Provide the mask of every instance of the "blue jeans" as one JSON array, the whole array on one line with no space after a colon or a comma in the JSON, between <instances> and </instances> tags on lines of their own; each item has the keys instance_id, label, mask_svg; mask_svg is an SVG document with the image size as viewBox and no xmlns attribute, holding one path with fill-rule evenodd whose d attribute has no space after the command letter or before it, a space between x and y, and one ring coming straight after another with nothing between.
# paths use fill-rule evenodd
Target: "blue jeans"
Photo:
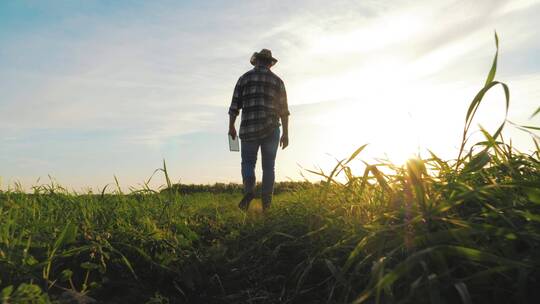
<instances>
[{"instance_id":1,"label":"blue jeans","mask_svg":"<svg viewBox=\"0 0 540 304\"><path fill-rule=\"evenodd\" d=\"M278 126L269 136L262 139L254 141L241 141L241 156L242 160L241 167L244 189L244 194L254 194L256 177L255 179L255 169L259 147L261 148L262 168L263 172L262 185L262 197L263 207L269 207L272 199L275 177L275 161L280 138L280 130Z\"/></svg>"}]
</instances>

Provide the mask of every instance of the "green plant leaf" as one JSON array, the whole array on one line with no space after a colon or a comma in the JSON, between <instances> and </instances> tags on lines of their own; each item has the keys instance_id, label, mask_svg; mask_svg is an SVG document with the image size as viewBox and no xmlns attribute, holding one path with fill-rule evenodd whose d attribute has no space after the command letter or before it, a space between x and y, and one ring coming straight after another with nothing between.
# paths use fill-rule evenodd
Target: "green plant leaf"
<instances>
[{"instance_id":1,"label":"green plant leaf","mask_svg":"<svg viewBox=\"0 0 540 304\"><path fill-rule=\"evenodd\" d=\"M540 204L540 189L538 188L527 188L524 190L527 195L527 196L531 202L538 204Z\"/></svg>"},{"instance_id":2,"label":"green plant leaf","mask_svg":"<svg viewBox=\"0 0 540 304\"><path fill-rule=\"evenodd\" d=\"M472 304L472 300L467 288L466 284L462 282L457 282L459 283L455 283L454 286L457 290L462 300L463 304Z\"/></svg>"},{"instance_id":3,"label":"green plant leaf","mask_svg":"<svg viewBox=\"0 0 540 304\"><path fill-rule=\"evenodd\" d=\"M359 153L363 151L368 144L365 144L361 146L356 150L354 151L344 164L345 165L347 164L358 156Z\"/></svg>"},{"instance_id":4,"label":"green plant leaf","mask_svg":"<svg viewBox=\"0 0 540 304\"><path fill-rule=\"evenodd\" d=\"M471 172L475 172L483 168L491 159L491 157L487 150L484 150L474 156L473 157L470 162L466 163L464 168L462 172L467 173Z\"/></svg>"},{"instance_id":5,"label":"green plant leaf","mask_svg":"<svg viewBox=\"0 0 540 304\"><path fill-rule=\"evenodd\" d=\"M536 116L536 115L540 113L540 106L530 117L531 119Z\"/></svg>"},{"instance_id":6,"label":"green plant leaf","mask_svg":"<svg viewBox=\"0 0 540 304\"><path fill-rule=\"evenodd\" d=\"M494 80L496 73L497 67L497 63L499 48L499 41L497 33L496 32L494 33L495 39L496 49L496 53L494 57L492 65L489 72L484 86L486 86Z\"/></svg>"}]
</instances>

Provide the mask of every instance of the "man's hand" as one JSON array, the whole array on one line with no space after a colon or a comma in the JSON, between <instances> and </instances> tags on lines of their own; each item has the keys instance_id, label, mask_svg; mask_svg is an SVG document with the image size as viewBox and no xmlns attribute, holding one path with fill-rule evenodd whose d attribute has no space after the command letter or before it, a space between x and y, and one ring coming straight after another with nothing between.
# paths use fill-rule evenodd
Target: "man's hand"
<instances>
[{"instance_id":1,"label":"man's hand","mask_svg":"<svg viewBox=\"0 0 540 304\"><path fill-rule=\"evenodd\" d=\"M288 145L289 143L288 134L283 134L281 137L280 142L280 147L281 145L282 149L285 149Z\"/></svg>"},{"instance_id":2,"label":"man's hand","mask_svg":"<svg viewBox=\"0 0 540 304\"><path fill-rule=\"evenodd\" d=\"M282 135L280 141L281 148L284 149L288 146L289 142L288 135L289 128L288 127L289 124L288 115L284 115L281 117L282 127Z\"/></svg>"},{"instance_id":3,"label":"man's hand","mask_svg":"<svg viewBox=\"0 0 540 304\"><path fill-rule=\"evenodd\" d=\"M236 139L237 134L236 129L233 125L232 127L229 127L228 135L229 134L231 136L233 140Z\"/></svg>"}]
</instances>

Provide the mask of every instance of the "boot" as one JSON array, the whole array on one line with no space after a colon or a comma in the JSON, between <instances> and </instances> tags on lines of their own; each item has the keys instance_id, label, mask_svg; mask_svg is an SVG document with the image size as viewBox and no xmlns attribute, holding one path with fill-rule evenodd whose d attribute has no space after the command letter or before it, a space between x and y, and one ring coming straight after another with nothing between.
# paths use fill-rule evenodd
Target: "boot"
<instances>
[{"instance_id":1,"label":"boot","mask_svg":"<svg viewBox=\"0 0 540 304\"><path fill-rule=\"evenodd\" d=\"M265 212L265 214L268 210L270 208L272 199L271 196L269 197L263 197L262 202L263 212Z\"/></svg>"},{"instance_id":2,"label":"boot","mask_svg":"<svg viewBox=\"0 0 540 304\"><path fill-rule=\"evenodd\" d=\"M253 200L254 196L254 194L252 193L248 193L244 195L244 196L240 202L238 206L241 210L246 211L248 210L250 202Z\"/></svg>"}]
</instances>

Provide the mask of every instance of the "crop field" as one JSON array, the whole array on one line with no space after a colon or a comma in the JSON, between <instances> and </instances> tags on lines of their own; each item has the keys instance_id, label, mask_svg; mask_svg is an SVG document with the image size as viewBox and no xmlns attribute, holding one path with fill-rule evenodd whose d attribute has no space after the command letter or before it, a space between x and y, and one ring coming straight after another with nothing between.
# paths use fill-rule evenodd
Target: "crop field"
<instances>
[{"instance_id":1,"label":"crop field","mask_svg":"<svg viewBox=\"0 0 540 304\"><path fill-rule=\"evenodd\" d=\"M484 86L473 99L465 117L462 146L455 159L444 160L432 153L429 157L411 159L404 165L395 165L388 161L365 163L362 172L353 172L350 165L361 162L363 146L341 161L329 172L310 172L321 177L321 182L278 183L272 209L263 214L257 199L246 214L237 208L241 194L239 185L191 186L172 185L165 164L154 176L166 180L161 190L145 187L125 193L112 187L101 193L74 194L55 184L36 186L28 193L16 189L0 192L0 298L2 303L453 303L536 303L540 297L540 151L537 135L530 133L537 150L530 152L518 151L501 136L505 121L493 135L482 129L484 139L476 143L468 142L474 116L486 91L501 86L507 109L510 105L508 86L495 80L497 54ZM518 126L525 132L536 132L538 127ZM540 112L532 108L533 117Z\"/></svg>"}]
</instances>

